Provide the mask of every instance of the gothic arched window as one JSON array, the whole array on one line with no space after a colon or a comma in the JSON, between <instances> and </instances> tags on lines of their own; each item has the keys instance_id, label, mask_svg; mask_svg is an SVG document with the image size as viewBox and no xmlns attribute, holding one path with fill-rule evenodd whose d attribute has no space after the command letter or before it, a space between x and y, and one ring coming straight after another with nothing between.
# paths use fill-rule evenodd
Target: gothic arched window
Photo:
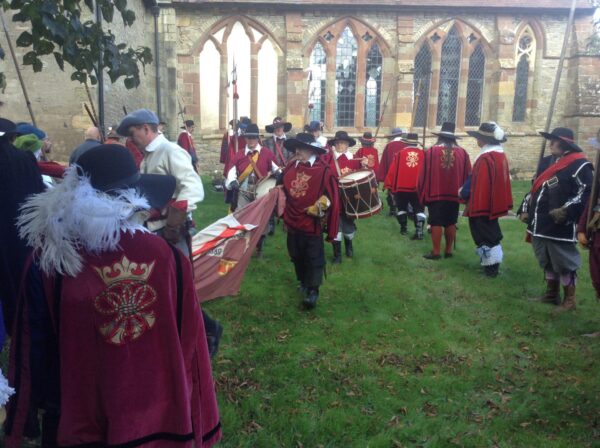
<instances>
[{"instance_id":1,"label":"gothic arched window","mask_svg":"<svg viewBox=\"0 0 600 448\"><path fill-rule=\"evenodd\" d=\"M456 115L462 51L462 45L455 25L449 32L442 46L440 73L440 80L438 100L437 118L436 122L439 126L445 122L456 122Z\"/></svg>"},{"instance_id":2,"label":"gothic arched window","mask_svg":"<svg viewBox=\"0 0 600 448\"><path fill-rule=\"evenodd\" d=\"M414 81L413 96L415 102L419 97L414 119L414 126L424 126L426 117L427 103L429 100L431 74L432 60L431 52L428 45L423 45L421 49L417 54L414 61Z\"/></svg>"},{"instance_id":3,"label":"gothic arched window","mask_svg":"<svg viewBox=\"0 0 600 448\"><path fill-rule=\"evenodd\" d=\"M309 87L309 96L308 101L312 108L310 112L310 121L324 121L325 117L326 78L326 72L327 56L321 43L317 43L312 52L310 58L311 81Z\"/></svg>"},{"instance_id":4,"label":"gothic arched window","mask_svg":"<svg viewBox=\"0 0 600 448\"><path fill-rule=\"evenodd\" d=\"M260 123L270 123L274 116L278 115L279 58L282 53L277 44L260 25L245 17L231 17L213 28L203 44L197 49L198 53L191 55L198 68L200 86L194 86L198 81L183 79L182 98L185 104L198 111L201 129L214 130L225 128L233 116L233 73L235 68L239 98L237 102L237 116L248 116ZM179 55L187 60L189 56ZM198 104L197 95L200 100Z\"/></svg>"},{"instance_id":5,"label":"gothic arched window","mask_svg":"<svg viewBox=\"0 0 600 448\"><path fill-rule=\"evenodd\" d=\"M469 61L469 69L467 87L465 122L465 126L479 126L481 119L482 102L485 67L485 56L482 45L478 45L474 52L471 55Z\"/></svg>"},{"instance_id":6,"label":"gothic arched window","mask_svg":"<svg viewBox=\"0 0 600 448\"><path fill-rule=\"evenodd\" d=\"M516 122L522 122L526 120L528 93L529 81L529 74L533 67L535 59L535 49L536 45L533 33L529 25L523 32L518 42L516 57L517 63L516 68L515 91L513 106L513 111L512 120Z\"/></svg>"},{"instance_id":7,"label":"gothic arched window","mask_svg":"<svg viewBox=\"0 0 600 448\"><path fill-rule=\"evenodd\" d=\"M376 127L379 123L379 113L381 100L382 70L383 59L377 43L374 43L368 53L366 61L366 72L364 125L367 127Z\"/></svg>"},{"instance_id":8,"label":"gothic arched window","mask_svg":"<svg viewBox=\"0 0 600 448\"><path fill-rule=\"evenodd\" d=\"M336 66L335 89L337 96L335 103L335 126L346 126L350 127L354 126L356 91L357 53L357 42L350 28L346 27L339 38L336 49Z\"/></svg>"}]
</instances>

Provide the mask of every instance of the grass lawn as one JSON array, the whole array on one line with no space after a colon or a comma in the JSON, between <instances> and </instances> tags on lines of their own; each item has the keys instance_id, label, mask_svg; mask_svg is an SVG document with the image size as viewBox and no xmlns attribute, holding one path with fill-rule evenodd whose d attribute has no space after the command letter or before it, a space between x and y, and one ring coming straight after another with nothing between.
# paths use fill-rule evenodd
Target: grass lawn
<instances>
[{"instance_id":1,"label":"grass lawn","mask_svg":"<svg viewBox=\"0 0 600 448\"><path fill-rule=\"evenodd\" d=\"M418 243L400 235L398 223L384 213L359 222L354 257L337 266L329 266L316 310L303 311L280 223L275 236L268 239L264 259L251 261L239 296L207 302L205 309L226 327L214 368L224 432L223 447L345 447L446 446L551 447L600 446L600 341L579 336L600 329L600 306L595 302L586 260L580 272L577 312L554 316L551 307L526 300L544 291L543 275L524 236L524 225L514 219L503 219L505 260L497 279L483 277L465 219L459 221L458 248L453 259L428 262L420 256L430 249L429 237ZM207 188L207 197L195 216L201 228L227 212L221 195ZM517 206L529 184L517 181L514 186ZM326 244L327 256L331 259L331 246Z\"/></svg>"},{"instance_id":2,"label":"grass lawn","mask_svg":"<svg viewBox=\"0 0 600 448\"><path fill-rule=\"evenodd\" d=\"M496 280L483 277L465 219L459 221L458 248L453 259L428 262L420 256L430 249L429 237L418 243L400 235L398 223L384 214L359 222L354 259L329 267L316 310L302 311L292 265L288 258L281 224L266 245L264 258L251 262L239 296L207 302L205 309L226 327L214 368L224 433L223 447L572 447L600 447L600 341L580 336L600 329L600 306L595 301L589 278L587 256L579 276L578 311L555 317L550 306L526 301L544 290L543 276L528 244L523 242L524 226L516 219L503 219L505 261ZM222 193L211 191L206 178L207 197L195 215L200 228L226 214ZM518 204L529 184L518 181L513 186ZM331 259L331 246L326 246L327 256ZM5 368L6 350L1 363Z\"/></svg>"}]
</instances>

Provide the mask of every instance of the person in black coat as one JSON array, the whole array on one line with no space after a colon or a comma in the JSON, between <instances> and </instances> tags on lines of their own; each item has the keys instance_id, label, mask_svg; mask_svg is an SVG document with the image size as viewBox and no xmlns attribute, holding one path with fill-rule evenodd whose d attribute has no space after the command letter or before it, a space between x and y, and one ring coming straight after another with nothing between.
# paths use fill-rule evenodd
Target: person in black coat
<instances>
[{"instance_id":1,"label":"person in black coat","mask_svg":"<svg viewBox=\"0 0 600 448\"><path fill-rule=\"evenodd\" d=\"M0 286L0 300L4 317L4 322L9 333L12 326L12 319L22 272L24 264L30 252L24 241L19 237L16 225L16 219L19 214L19 208L28 196L44 191L45 187L35 158L32 153L19 150L12 145L12 141L16 135L16 127L14 123L6 119L0 118L0 202L4 210L0 215Z\"/></svg>"},{"instance_id":2,"label":"person in black coat","mask_svg":"<svg viewBox=\"0 0 600 448\"><path fill-rule=\"evenodd\" d=\"M542 136L550 141L550 152L557 159L535 178L527 201L523 205L521 212L521 219L528 224L527 231L530 236L535 255L542 269L544 269L547 288L544 295L535 299L542 302L560 305L560 311L566 311L575 309L576 272L581 264L581 258L576 246L577 239L576 226L588 200L593 179L593 168L580 147L575 143L573 131L567 128L556 128L550 133L540 132ZM561 283L564 289L564 300L561 305L560 288Z\"/></svg>"}]
</instances>

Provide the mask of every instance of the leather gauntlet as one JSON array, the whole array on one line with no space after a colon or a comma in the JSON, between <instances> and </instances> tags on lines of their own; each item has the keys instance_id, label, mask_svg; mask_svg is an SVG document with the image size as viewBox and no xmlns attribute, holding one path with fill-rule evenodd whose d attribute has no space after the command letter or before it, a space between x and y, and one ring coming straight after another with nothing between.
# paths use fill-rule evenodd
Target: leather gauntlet
<instances>
[{"instance_id":1,"label":"leather gauntlet","mask_svg":"<svg viewBox=\"0 0 600 448\"><path fill-rule=\"evenodd\" d=\"M323 194L315 203L306 210L306 213L310 216L316 217L318 218L322 218L329 207L330 203L328 198Z\"/></svg>"},{"instance_id":2,"label":"leather gauntlet","mask_svg":"<svg viewBox=\"0 0 600 448\"><path fill-rule=\"evenodd\" d=\"M166 225L163 230L163 237L172 244L177 244L181 239L187 220L187 210L182 210L173 206L169 206L167 213Z\"/></svg>"}]
</instances>

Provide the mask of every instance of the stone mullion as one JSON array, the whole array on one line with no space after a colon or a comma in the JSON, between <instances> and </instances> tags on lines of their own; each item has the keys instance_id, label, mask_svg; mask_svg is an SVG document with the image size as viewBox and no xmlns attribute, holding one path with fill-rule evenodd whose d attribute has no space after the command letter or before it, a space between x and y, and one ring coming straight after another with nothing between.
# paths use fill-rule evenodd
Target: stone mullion
<instances>
[{"instance_id":1,"label":"stone mullion","mask_svg":"<svg viewBox=\"0 0 600 448\"><path fill-rule=\"evenodd\" d=\"M365 106L366 88L366 57L368 50L368 45L364 44L361 40L357 39L359 46L357 52L357 67L355 93L355 108L354 127L359 130L364 128Z\"/></svg>"},{"instance_id":2,"label":"stone mullion","mask_svg":"<svg viewBox=\"0 0 600 448\"><path fill-rule=\"evenodd\" d=\"M430 90L427 119L427 128L432 128L436 126L439 91L441 72L441 55L439 51L432 51L432 73L430 83Z\"/></svg>"},{"instance_id":3,"label":"stone mullion","mask_svg":"<svg viewBox=\"0 0 600 448\"><path fill-rule=\"evenodd\" d=\"M335 46L332 51L328 52L327 56L326 73L326 93L325 116L325 125L329 131L333 130L335 126L334 113L334 105L336 100L337 94L335 90L335 80L336 58Z\"/></svg>"},{"instance_id":4,"label":"stone mullion","mask_svg":"<svg viewBox=\"0 0 600 448\"><path fill-rule=\"evenodd\" d=\"M465 125L466 103L467 90L469 70L470 57L468 49L463 41L461 52L461 65L459 73L459 80L457 92L457 100L455 124L458 129L464 129Z\"/></svg>"},{"instance_id":5,"label":"stone mullion","mask_svg":"<svg viewBox=\"0 0 600 448\"><path fill-rule=\"evenodd\" d=\"M228 57L226 45L222 45L220 49L220 84L219 107L219 126L221 130L227 129L228 123L227 117L228 107L228 91L227 87L228 79Z\"/></svg>"},{"instance_id":6,"label":"stone mullion","mask_svg":"<svg viewBox=\"0 0 600 448\"><path fill-rule=\"evenodd\" d=\"M258 55L259 45L255 43L251 43L250 77L251 77L250 81L251 86L250 99L250 108L252 120L257 123L258 117Z\"/></svg>"}]
</instances>

